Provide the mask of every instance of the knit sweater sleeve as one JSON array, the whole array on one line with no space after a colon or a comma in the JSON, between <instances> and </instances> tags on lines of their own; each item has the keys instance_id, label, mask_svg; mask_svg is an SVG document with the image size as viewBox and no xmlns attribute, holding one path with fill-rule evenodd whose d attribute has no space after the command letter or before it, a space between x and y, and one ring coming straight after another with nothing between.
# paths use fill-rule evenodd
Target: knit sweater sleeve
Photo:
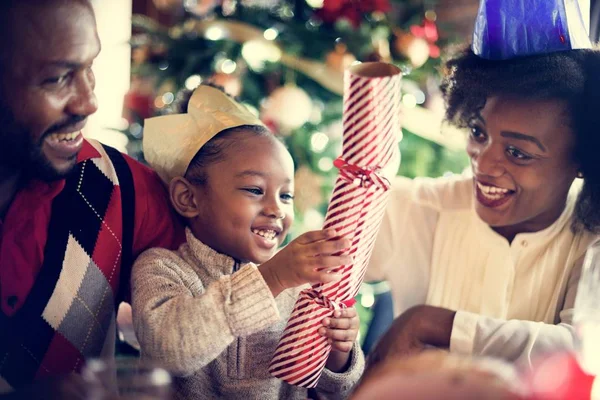
<instances>
[{"instance_id":1,"label":"knit sweater sleeve","mask_svg":"<svg viewBox=\"0 0 600 400\"><path fill-rule=\"evenodd\" d=\"M150 249L137 259L132 272L132 300L134 328L141 347L142 358L159 363L174 374L184 376L191 375L215 359L239 336L245 336L264 329L279 319L279 313L274 298L255 265L249 264L233 274L222 278L205 287L191 266L173 252L162 249Z\"/></svg>"},{"instance_id":2,"label":"knit sweater sleeve","mask_svg":"<svg viewBox=\"0 0 600 400\"><path fill-rule=\"evenodd\" d=\"M320 399L335 400L348 398L361 377L364 370L365 364L364 355L358 342L356 340L350 354L350 365L346 371L339 373L333 372L325 368L319 380L316 389Z\"/></svg>"}]
</instances>

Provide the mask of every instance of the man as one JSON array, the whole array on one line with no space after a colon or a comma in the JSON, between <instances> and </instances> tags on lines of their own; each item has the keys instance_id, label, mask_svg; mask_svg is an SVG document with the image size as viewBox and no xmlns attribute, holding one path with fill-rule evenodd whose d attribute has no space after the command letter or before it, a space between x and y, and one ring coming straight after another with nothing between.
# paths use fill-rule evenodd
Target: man
<instances>
[{"instance_id":1,"label":"man","mask_svg":"<svg viewBox=\"0 0 600 400\"><path fill-rule=\"evenodd\" d=\"M128 295L128 274L132 261L142 250L157 246L173 248L183 240L182 232L169 208L165 191L157 175L147 168L114 150L84 139L80 132L89 116L98 109L94 93L95 82L91 66L100 49L92 7L87 0L3 0L0 5L0 181L0 393L15 391L10 397L37 398L36 389L44 392L44 398L67 398L51 391L62 388L69 379L55 378L78 372L87 358L113 355L115 339L115 310L120 301Z\"/></svg>"}]
</instances>

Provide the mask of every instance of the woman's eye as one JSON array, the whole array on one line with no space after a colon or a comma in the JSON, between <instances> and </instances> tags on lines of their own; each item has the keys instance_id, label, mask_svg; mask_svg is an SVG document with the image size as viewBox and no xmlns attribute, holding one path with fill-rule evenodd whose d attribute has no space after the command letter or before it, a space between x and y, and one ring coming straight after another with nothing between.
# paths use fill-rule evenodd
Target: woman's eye
<instances>
[{"instance_id":1,"label":"woman's eye","mask_svg":"<svg viewBox=\"0 0 600 400\"><path fill-rule=\"evenodd\" d=\"M512 146L510 146L506 149L506 153L511 157L518 160L525 161L534 158L516 148Z\"/></svg>"},{"instance_id":2,"label":"woman's eye","mask_svg":"<svg viewBox=\"0 0 600 400\"><path fill-rule=\"evenodd\" d=\"M474 140L478 142L483 142L481 141L485 140L485 134L480 128L476 126L472 126L470 129L471 131L470 135Z\"/></svg>"}]
</instances>

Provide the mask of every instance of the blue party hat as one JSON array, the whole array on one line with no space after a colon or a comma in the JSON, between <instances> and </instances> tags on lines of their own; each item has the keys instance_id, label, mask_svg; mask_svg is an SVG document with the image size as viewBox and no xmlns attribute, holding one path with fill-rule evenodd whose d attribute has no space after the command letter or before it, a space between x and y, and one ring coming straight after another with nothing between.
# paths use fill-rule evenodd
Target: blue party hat
<instances>
[{"instance_id":1,"label":"blue party hat","mask_svg":"<svg viewBox=\"0 0 600 400\"><path fill-rule=\"evenodd\" d=\"M585 48L591 48L591 42L589 36L590 6L590 0L481 0L474 31L472 48L474 53L483 58L495 60L501 60L530 55Z\"/></svg>"}]
</instances>

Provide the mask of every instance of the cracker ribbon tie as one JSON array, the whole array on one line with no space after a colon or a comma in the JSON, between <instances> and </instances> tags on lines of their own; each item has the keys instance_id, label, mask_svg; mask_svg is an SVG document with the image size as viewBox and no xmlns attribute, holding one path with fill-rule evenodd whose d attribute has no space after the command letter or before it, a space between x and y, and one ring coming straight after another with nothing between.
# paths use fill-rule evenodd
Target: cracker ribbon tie
<instances>
[{"instance_id":1,"label":"cracker ribbon tie","mask_svg":"<svg viewBox=\"0 0 600 400\"><path fill-rule=\"evenodd\" d=\"M390 183L388 179L380 175L381 167L363 167L349 163L339 156L334 162L334 166L339 169L341 176L349 182L358 182L358 185L364 188L368 188L374 184L385 190L390 189Z\"/></svg>"}]
</instances>

